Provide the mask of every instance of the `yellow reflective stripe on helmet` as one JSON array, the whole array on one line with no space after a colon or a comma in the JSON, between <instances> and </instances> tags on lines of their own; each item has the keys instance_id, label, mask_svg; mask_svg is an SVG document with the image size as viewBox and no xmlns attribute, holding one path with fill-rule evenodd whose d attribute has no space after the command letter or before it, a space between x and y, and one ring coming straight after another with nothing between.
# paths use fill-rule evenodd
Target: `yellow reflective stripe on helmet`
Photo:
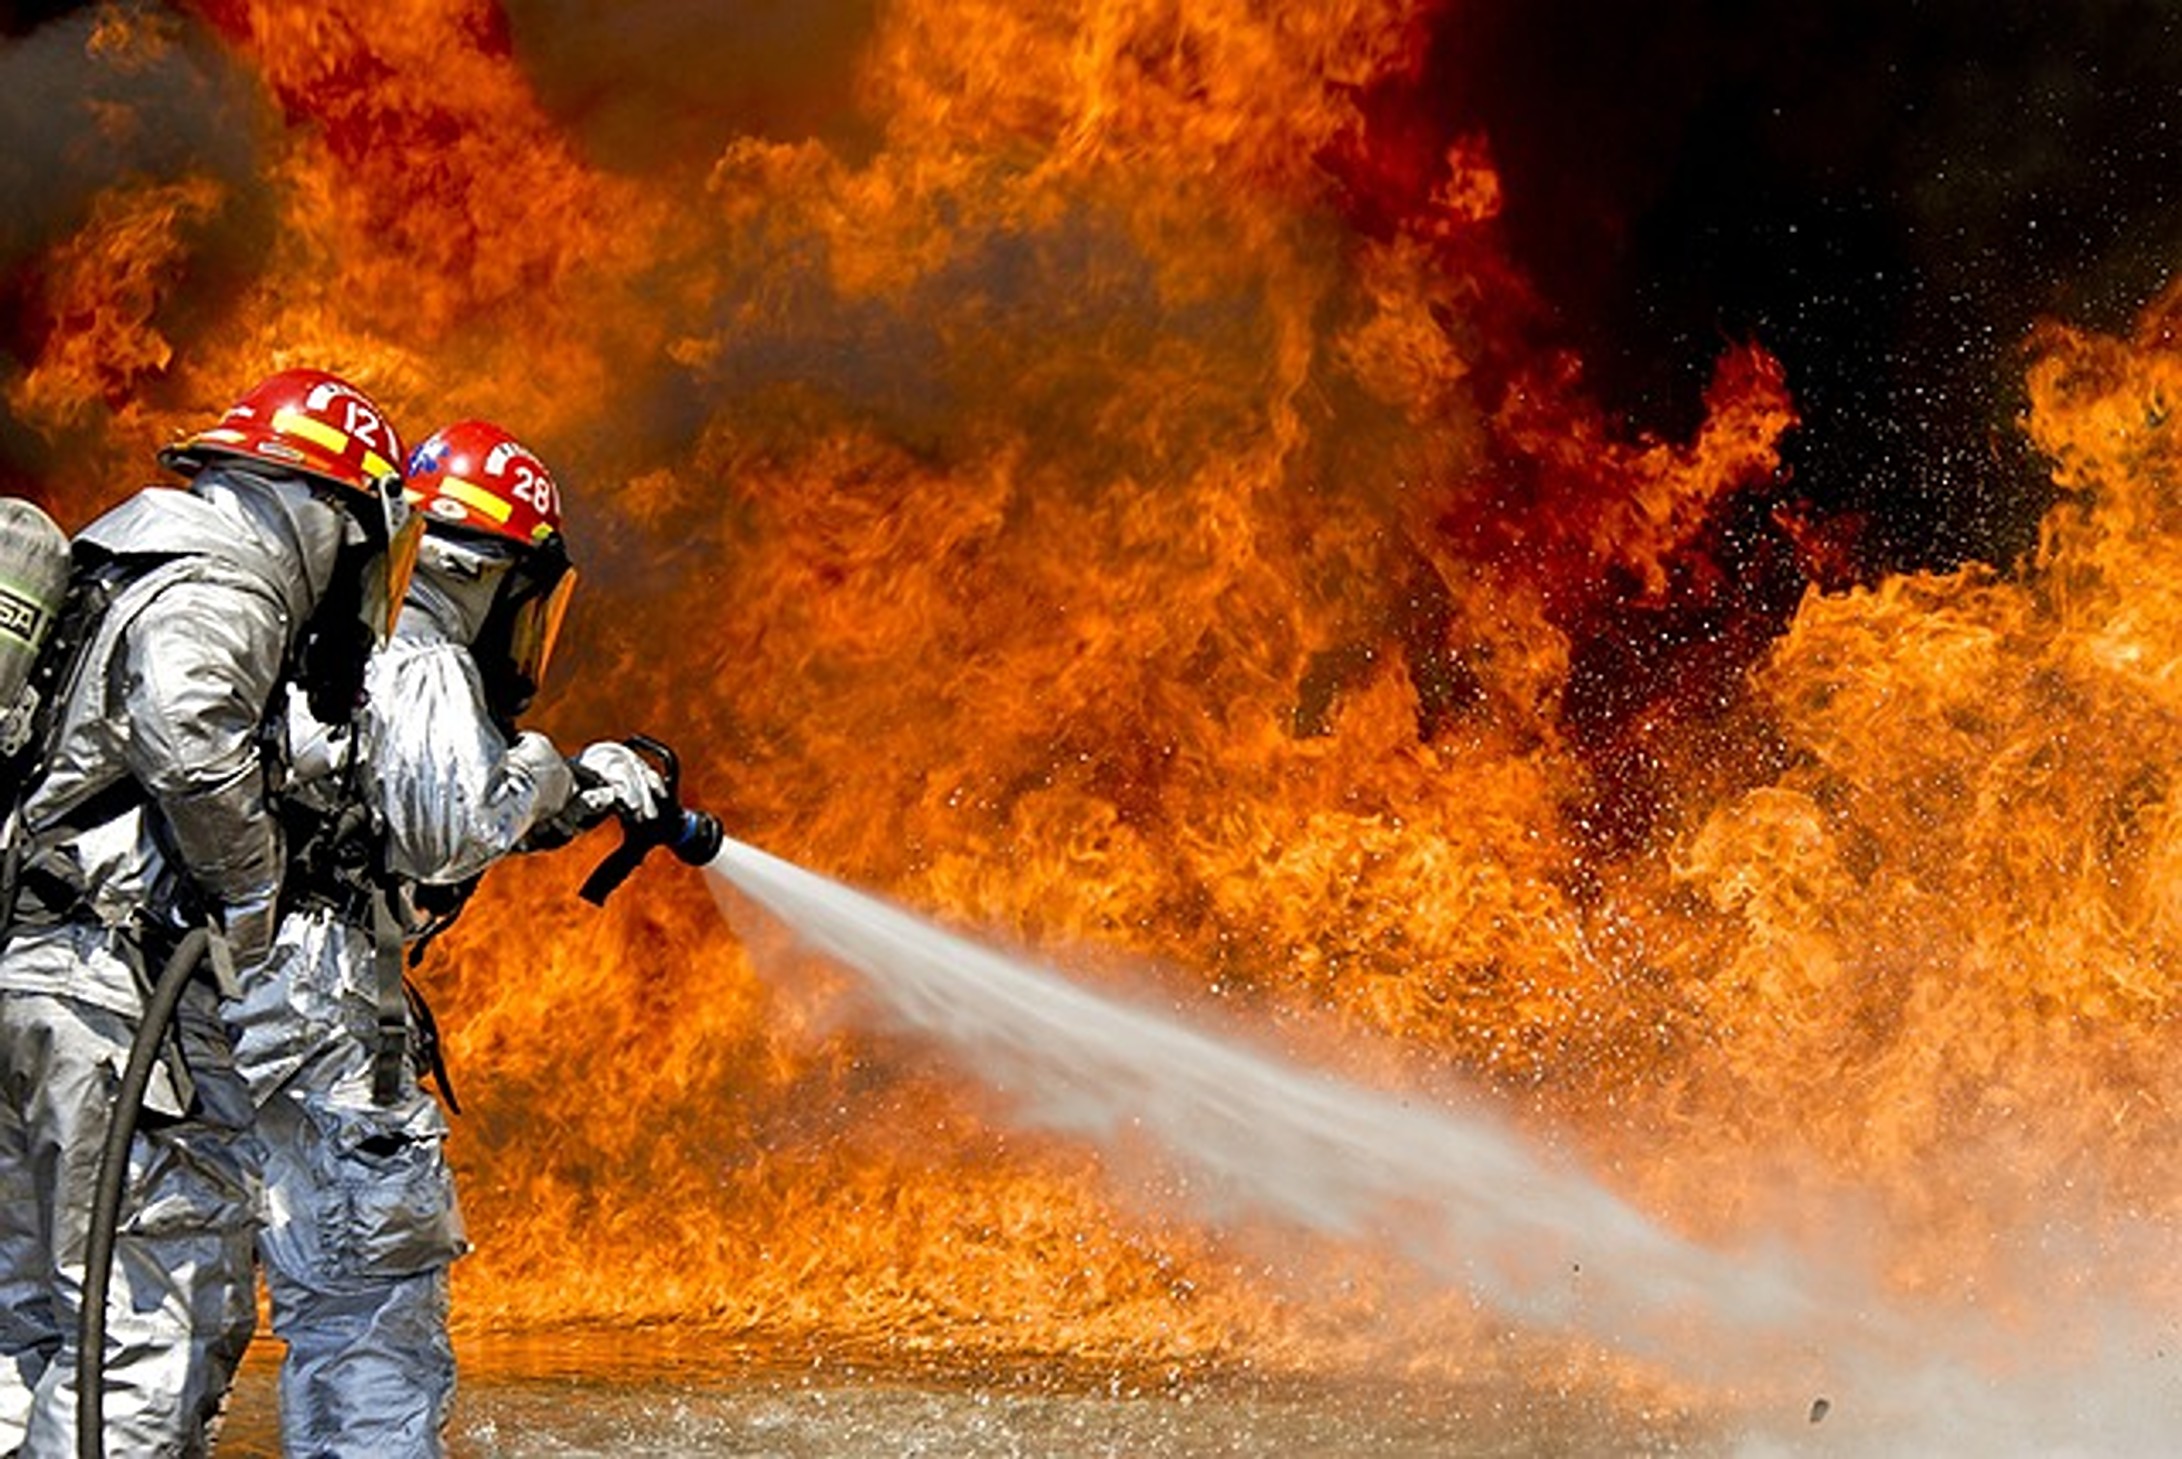
<instances>
[{"instance_id":1,"label":"yellow reflective stripe on helmet","mask_svg":"<svg viewBox=\"0 0 2182 1459\"><path fill-rule=\"evenodd\" d=\"M511 516L512 505L488 491L462 478L450 475L442 477L438 485L438 492L482 513L498 523L505 524Z\"/></svg>"},{"instance_id":2,"label":"yellow reflective stripe on helmet","mask_svg":"<svg viewBox=\"0 0 2182 1459\"><path fill-rule=\"evenodd\" d=\"M349 439L346 434L314 418L287 407L276 412L272 422L272 430L277 434L301 437L338 456L347 450Z\"/></svg>"},{"instance_id":3,"label":"yellow reflective stripe on helmet","mask_svg":"<svg viewBox=\"0 0 2182 1459\"><path fill-rule=\"evenodd\" d=\"M271 427L275 433L300 437L313 443L337 457L346 453L351 444L351 436L317 419L290 408L283 408L275 413ZM367 445L361 447L362 466L367 475L375 478L395 475L395 469L389 461Z\"/></svg>"}]
</instances>

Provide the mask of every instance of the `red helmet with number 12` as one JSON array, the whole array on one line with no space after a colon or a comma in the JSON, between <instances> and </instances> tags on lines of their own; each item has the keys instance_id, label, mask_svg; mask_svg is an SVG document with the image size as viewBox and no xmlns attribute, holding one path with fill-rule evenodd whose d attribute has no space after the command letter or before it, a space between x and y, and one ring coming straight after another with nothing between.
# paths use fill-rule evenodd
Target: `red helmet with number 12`
<instances>
[{"instance_id":1,"label":"red helmet with number 12","mask_svg":"<svg viewBox=\"0 0 2182 1459\"><path fill-rule=\"evenodd\" d=\"M377 497L400 476L404 447L389 417L368 395L344 379L319 369L284 369L265 378L232 405L215 425L184 438L160 452L161 463L183 475L194 476L211 458L223 455L246 457Z\"/></svg>"},{"instance_id":2,"label":"red helmet with number 12","mask_svg":"<svg viewBox=\"0 0 2182 1459\"><path fill-rule=\"evenodd\" d=\"M345 379L320 369L290 368L265 377L228 408L217 423L177 441L158 452L160 464L190 479L224 456L252 461L341 489L337 498L379 551L379 565L371 571L363 612L376 638L384 639L391 630L413 568L421 527L405 503L401 478L403 445L391 420L372 398Z\"/></svg>"}]
</instances>

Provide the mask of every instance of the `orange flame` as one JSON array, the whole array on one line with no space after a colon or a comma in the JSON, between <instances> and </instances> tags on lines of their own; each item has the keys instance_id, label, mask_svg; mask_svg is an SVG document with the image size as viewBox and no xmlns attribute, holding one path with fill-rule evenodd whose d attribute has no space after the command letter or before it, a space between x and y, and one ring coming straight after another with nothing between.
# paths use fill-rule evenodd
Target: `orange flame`
<instances>
[{"instance_id":1,"label":"orange flame","mask_svg":"<svg viewBox=\"0 0 2182 1459\"><path fill-rule=\"evenodd\" d=\"M1758 343L1729 348L1689 441L1645 438L1597 408L1503 252L1489 137L1411 153L1373 100L1414 73L1431 3L895 3L876 13L853 65L869 146L723 135L709 172L608 173L530 90L506 16L483 0L204 1L197 13L265 92L262 197L193 176L118 183L30 265L43 332L7 403L54 453L42 488L82 518L122 493L153 446L267 368L307 358L356 374L419 436L453 415L490 415L537 443L568 484L585 589L541 724L566 742L647 729L682 747L690 792L747 841L1105 976L1147 959L1179 1006L1245 1018L1373 1079L1460 1070L1599 1157L1655 1212L1712 1237L1756 1235L1783 1163L1885 1208L1889 1271L1924 1292L2002 1280L2006 1238L2067 1190L2098 1220L2173 1219L2167 995L2179 826L2166 757L2175 709L2174 300L2125 341L2054 329L2035 342L2029 431L2068 490L2032 563L1813 589L1783 631L1746 609L1712 537L1724 512L1774 500L1793 383ZM672 1323L929 1358L1326 1364L1354 1358L1354 1310L1304 1319L1235 1234L1146 1212L1095 1151L1012 1135L969 1071L848 1027L826 971L768 987L696 878L655 864L602 913L573 899L588 847L503 869L426 969L468 1108L455 1140L479 1251L457 1270L463 1323ZM1585 681L1606 626L1712 626L1603 696ZM211 241L244 205L266 209L268 245L240 261Z\"/></svg>"}]
</instances>

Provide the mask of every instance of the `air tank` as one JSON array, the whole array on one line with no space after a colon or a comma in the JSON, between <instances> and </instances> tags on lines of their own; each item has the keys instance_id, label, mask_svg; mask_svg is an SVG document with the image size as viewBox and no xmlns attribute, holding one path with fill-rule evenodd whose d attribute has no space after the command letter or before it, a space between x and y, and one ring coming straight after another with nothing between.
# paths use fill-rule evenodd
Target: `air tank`
<instances>
[{"instance_id":1,"label":"air tank","mask_svg":"<svg viewBox=\"0 0 2182 1459\"><path fill-rule=\"evenodd\" d=\"M0 754L13 754L22 747L35 707L33 696L25 692L37 657L61 608L70 573L70 543L65 533L40 507L25 498L0 496Z\"/></svg>"}]
</instances>

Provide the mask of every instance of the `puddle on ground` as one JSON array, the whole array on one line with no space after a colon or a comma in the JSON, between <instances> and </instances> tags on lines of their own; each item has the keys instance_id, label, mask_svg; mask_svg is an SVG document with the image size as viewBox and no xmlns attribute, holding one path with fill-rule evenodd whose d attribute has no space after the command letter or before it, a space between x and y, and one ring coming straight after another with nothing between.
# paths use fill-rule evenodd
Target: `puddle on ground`
<instances>
[{"instance_id":1,"label":"puddle on ground","mask_svg":"<svg viewBox=\"0 0 2182 1459\"><path fill-rule=\"evenodd\" d=\"M1380 1459L1474 1459L1569 1455L1708 1456L1729 1453L1719 1434L1688 1414L1616 1412L1593 1396L1531 1392L1511 1383L1444 1388L1221 1377L1142 1384L1026 1370L998 1377L916 1377L822 1359L796 1368L760 1362L734 1351L710 1360L685 1337L667 1351L638 1336L489 1343L464 1349L458 1405L448 1436L449 1459L573 1459L577 1456L741 1456L745 1459L1062 1459L1208 1459L1212 1456ZM260 1341L245 1364L218 1448L219 1459L275 1459L279 1455L274 1377L279 1345Z\"/></svg>"}]
</instances>

